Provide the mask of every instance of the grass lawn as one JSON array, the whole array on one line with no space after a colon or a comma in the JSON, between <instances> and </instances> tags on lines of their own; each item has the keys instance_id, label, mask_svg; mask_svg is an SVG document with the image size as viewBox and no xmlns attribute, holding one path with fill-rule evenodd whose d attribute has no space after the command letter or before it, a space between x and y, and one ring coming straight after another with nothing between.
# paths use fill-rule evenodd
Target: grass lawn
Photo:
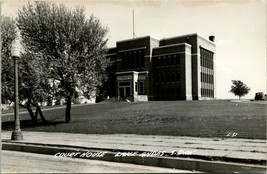
<instances>
[{"instance_id":1,"label":"grass lawn","mask_svg":"<svg viewBox=\"0 0 267 174\"><path fill-rule=\"evenodd\" d=\"M70 123L64 123L64 115L65 109L61 109L44 111L45 116L51 123L45 125L39 122L37 126L33 126L29 119L29 114L20 114L22 131L34 131L59 132L97 134L113 134L117 133L130 134L161 135L186 136L203 137L219 137L228 138L227 134L232 133L237 133L236 138L266 139L266 105L262 104L244 103L235 103L224 100L218 100L216 101L157 101L147 102L125 103L103 103L88 105L84 105L72 108L72 119ZM10 130L14 127L9 125L13 124L11 116L9 119L2 117L2 130Z\"/></svg>"}]
</instances>

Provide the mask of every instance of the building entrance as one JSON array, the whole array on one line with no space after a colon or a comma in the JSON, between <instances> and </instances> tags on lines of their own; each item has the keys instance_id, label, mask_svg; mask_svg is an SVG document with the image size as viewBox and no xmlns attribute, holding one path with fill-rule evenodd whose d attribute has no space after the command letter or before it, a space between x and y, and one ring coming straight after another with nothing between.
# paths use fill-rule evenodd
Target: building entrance
<instances>
[{"instance_id":1,"label":"building entrance","mask_svg":"<svg viewBox=\"0 0 267 174\"><path fill-rule=\"evenodd\" d=\"M119 97L122 98L126 98L130 96L131 96L131 82L129 81L125 82L119 82L119 92L118 90L119 94Z\"/></svg>"},{"instance_id":2,"label":"building entrance","mask_svg":"<svg viewBox=\"0 0 267 174\"><path fill-rule=\"evenodd\" d=\"M119 90L119 95L121 98L125 98L130 96L130 87L120 87Z\"/></svg>"}]
</instances>

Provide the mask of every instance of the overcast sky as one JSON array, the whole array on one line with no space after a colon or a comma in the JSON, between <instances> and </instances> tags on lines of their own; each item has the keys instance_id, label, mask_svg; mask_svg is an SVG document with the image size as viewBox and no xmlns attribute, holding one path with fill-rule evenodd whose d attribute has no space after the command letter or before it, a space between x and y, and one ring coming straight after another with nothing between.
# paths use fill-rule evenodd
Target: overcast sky
<instances>
[{"instance_id":1,"label":"overcast sky","mask_svg":"<svg viewBox=\"0 0 267 174\"><path fill-rule=\"evenodd\" d=\"M78 5L85 7L88 18L91 14L100 19L103 25L108 27L109 31L108 35L109 39L108 46L113 48L119 40L129 39L133 37L133 8L135 15L135 33L137 37L149 35L155 38L159 39L187 34L196 33L206 38L211 35L215 36L216 49L217 87L217 98L223 99L226 98L239 98L228 92L231 85L231 80L241 80L251 88L250 93L244 98L254 98L255 92L267 92L266 89L267 80L266 75L266 0L256 0L252 1L244 0L196 0L192 1L188 0L169 0L147 1L132 1L71 1L63 2L66 6L74 7ZM17 9L26 4L26 1L3 1L1 7L1 14L16 16ZM60 1L53 1L60 4Z\"/></svg>"}]
</instances>

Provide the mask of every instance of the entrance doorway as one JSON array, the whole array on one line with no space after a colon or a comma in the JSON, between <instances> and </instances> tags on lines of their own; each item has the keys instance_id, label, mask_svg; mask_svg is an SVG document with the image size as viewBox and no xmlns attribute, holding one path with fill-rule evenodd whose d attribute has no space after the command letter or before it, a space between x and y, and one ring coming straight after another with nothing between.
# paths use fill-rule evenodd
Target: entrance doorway
<instances>
[{"instance_id":1,"label":"entrance doorway","mask_svg":"<svg viewBox=\"0 0 267 174\"><path fill-rule=\"evenodd\" d=\"M125 82L119 82L118 87L119 85L119 89L118 92L120 93L117 95L121 98L126 98L130 96L131 96L131 82L129 81Z\"/></svg>"},{"instance_id":2,"label":"entrance doorway","mask_svg":"<svg viewBox=\"0 0 267 174\"><path fill-rule=\"evenodd\" d=\"M130 89L132 88L128 87L119 87L119 96L122 98L128 97L132 94L130 94Z\"/></svg>"}]
</instances>

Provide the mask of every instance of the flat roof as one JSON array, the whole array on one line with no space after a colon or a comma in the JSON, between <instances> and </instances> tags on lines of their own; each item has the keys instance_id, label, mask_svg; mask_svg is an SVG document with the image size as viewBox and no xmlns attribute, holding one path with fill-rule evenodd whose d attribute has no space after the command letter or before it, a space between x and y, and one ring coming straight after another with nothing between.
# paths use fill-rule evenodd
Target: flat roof
<instances>
[{"instance_id":1,"label":"flat roof","mask_svg":"<svg viewBox=\"0 0 267 174\"><path fill-rule=\"evenodd\" d=\"M191 36L197 35L195 36L199 37L200 37L200 38L205 40L215 45L215 43L206 38L205 38L202 36L196 33L191 33L193 34L188 34L177 36L170 37L162 39L159 41L167 40L171 39L180 38Z\"/></svg>"},{"instance_id":2,"label":"flat roof","mask_svg":"<svg viewBox=\"0 0 267 174\"><path fill-rule=\"evenodd\" d=\"M143 39L148 38L154 41L159 42L159 39L157 39L153 37L152 37L149 35L145 36L135 38L129 39L128 39L117 41L117 43L124 42L133 41Z\"/></svg>"},{"instance_id":3,"label":"flat roof","mask_svg":"<svg viewBox=\"0 0 267 174\"><path fill-rule=\"evenodd\" d=\"M172 44L161 46L154 48L155 50L158 49L162 49L171 47L175 47L184 45L190 47L191 47L193 46L187 43L183 42L184 43Z\"/></svg>"},{"instance_id":4,"label":"flat roof","mask_svg":"<svg viewBox=\"0 0 267 174\"><path fill-rule=\"evenodd\" d=\"M134 41L142 39L148 38L156 42L160 42L161 41L173 39L186 37L191 36L196 36L214 45L215 45L215 42L210 41L209 39L205 38L202 36L196 33L191 33L193 34L188 34L177 36L170 37L161 39L158 39L149 35L145 36L138 37L134 38L121 40L116 42L116 43L120 43L125 42ZM111 47L113 48L109 48L112 49L117 48L115 47Z\"/></svg>"}]
</instances>

